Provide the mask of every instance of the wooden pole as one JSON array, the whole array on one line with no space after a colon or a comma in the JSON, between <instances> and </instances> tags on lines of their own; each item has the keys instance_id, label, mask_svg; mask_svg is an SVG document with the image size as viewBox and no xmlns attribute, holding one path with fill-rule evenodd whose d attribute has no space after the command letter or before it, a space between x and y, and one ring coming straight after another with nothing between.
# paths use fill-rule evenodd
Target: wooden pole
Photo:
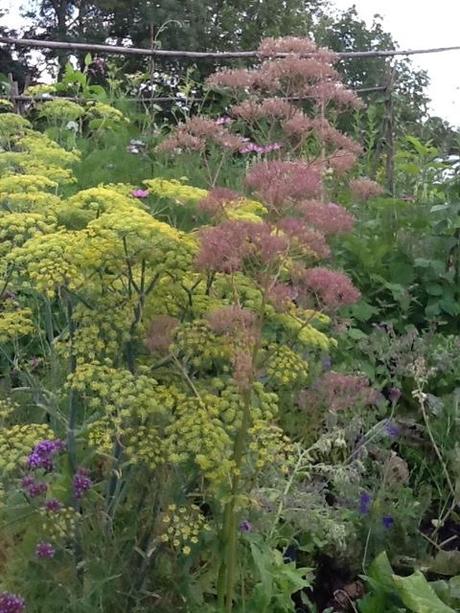
<instances>
[{"instance_id":1,"label":"wooden pole","mask_svg":"<svg viewBox=\"0 0 460 613\"><path fill-rule=\"evenodd\" d=\"M46 94L33 96L22 94L16 94L14 99L21 102L43 102L53 100L69 100L84 104L94 101L92 99L73 96L59 96ZM205 98L187 98L171 96L164 96L162 97L126 97L125 100L139 102L165 103L170 102L179 101L191 103L196 102L202 102ZM363 95L376 92L384 92L387 90L387 86L379 86L375 87L356 89L355 92ZM298 101L313 99L314 98L306 96L304 97L288 97L287 100ZM13 99L13 95L9 97Z\"/></svg>"},{"instance_id":2,"label":"wooden pole","mask_svg":"<svg viewBox=\"0 0 460 613\"><path fill-rule=\"evenodd\" d=\"M386 132L385 136L386 146L386 185L388 193L393 197L395 196L395 120L394 97L394 88L396 73L395 67L389 62L387 71L388 79L387 84L385 105L386 125Z\"/></svg>"},{"instance_id":3,"label":"wooden pole","mask_svg":"<svg viewBox=\"0 0 460 613\"><path fill-rule=\"evenodd\" d=\"M210 52L206 51L190 51L155 49L151 49L110 45L56 41L45 41L33 39L21 39L10 37L0 36L0 43L36 48L59 49L74 51L93 51L101 53L124 55L142 55L160 57L172 57L196 59L216 59L220 60L242 58L262 58L261 54L257 51ZM420 49L342 52L336 54L337 59L369 58L405 56L455 51L460 51L460 46L456 46ZM276 57L286 57L287 53L278 53ZM315 56L315 52L302 55L306 57Z\"/></svg>"},{"instance_id":4,"label":"wooden pole","mask_svg":"<svg viewBox=\"0 0 460 613\"><path fill-rule=\"evenodd\" d=\"M21 106L19 100L18 101L19 95L19 90L18 83L14 79L12 73L8 73L8 77L10 88L10 98L14 108L14 112L21 114Z\"/></svg>"}]
</instances>

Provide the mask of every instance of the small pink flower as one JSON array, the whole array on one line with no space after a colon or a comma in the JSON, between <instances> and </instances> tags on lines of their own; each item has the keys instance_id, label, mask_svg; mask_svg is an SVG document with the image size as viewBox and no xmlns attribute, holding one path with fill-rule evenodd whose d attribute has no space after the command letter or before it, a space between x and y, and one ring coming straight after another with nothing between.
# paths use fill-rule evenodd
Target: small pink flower
<instances>
[{"instance_id":1,"label":"small pink flower","mask_svg":"<svg viewBox=\"0 0 460 613\"><path fill-rule=\"evenodd\" d=\"M279 143L275 143L272 143L265 146L264 151L266 153L271 153L269 152L280 150L282 147L283 146Z\"/></svg>"},{"instance_id":2,"label":"small pink flower","mask_svg":"<svg viewBox=\"0 0 460 613\"><path fill-rule=\"evenodd\" d=\"M248 143L241 147L239 151L242 154L253 153L257 151L257 145L253 143Z\"/></svg>"},{"instance_id":3,"label":"small pink flower","mask_svg":"<svg viewBox=\"0 0 460 613\"><path fill-rule=\"evenodd\" d=\"M223 116L218 118L217 118L215 122L218 125L229 125L231 124L233 120L229 117L227 116Z\"/></svg>"},{"instance_id":4,"label":"small pink flower","mask_svg":"<svg viewBox=\"0 0 460 613\"><path fill-rule=\"evenodd\" d=\"M148 198L150 193L149 190L140 189L136 189L131 192L131 195L136 198L143 199Z\"/></svg>"}]
</instances>

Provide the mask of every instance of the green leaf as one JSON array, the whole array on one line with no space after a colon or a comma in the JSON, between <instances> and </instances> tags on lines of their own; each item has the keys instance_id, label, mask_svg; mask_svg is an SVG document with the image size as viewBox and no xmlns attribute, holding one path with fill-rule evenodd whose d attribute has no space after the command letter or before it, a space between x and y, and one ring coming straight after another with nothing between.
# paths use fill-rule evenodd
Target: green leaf
<instances>
[{"instance_id":1,"label":"green leaf","mask_svg":"<svg viewBox=\"0 0 460 613\"><path fill-rule=\"evenodd\" d=\"M390 591L394 590L394 582L393 580L394 572L387 555L385 551L384 551L376 557L369 567L368 576L375 581Z\"/></svg>"},{"instance_id":2,"label":"green leaf","mask_svg":"<svg viewBox=\"0 0 460 613\"><path fill-rule=\"evenodd\" d=\"M423 258L416 258L414 261L415 266L422 268L430 268L438 274L442 273L445 269L445 263L439 260L434 260Z\"/></svg>"},{"instance_id":3,"label":"green leaf","mask_svg":"<svg viewBox=\"0 0 460 613\"><path fill-rule=\"evenodd\" d=\"M399 577L393 574L393 579L399 594L404 604L414 613L455 613L455 610L443 603L420 571L417 571L409 577Z\"/></svg>"},{"instance_id":4,"label":"green leaf","mask_svg":"<svg viewBox=\"0 0 460 613\"><path fill-rule=\"evenodd\" d=\"M87 53L84 59L84 64L87 68L92 62L92 57L90 53Z\"/></svg>"},{"instance_id":5,"label":"green leaf","mask_svg":"<svg viewBox=\"0 0 460 613\"><path fill-rule=\"evenodd\" d=\"M434 284L430 284L426 285L425 290L426 288L427 293L433 296L439 296L443 295L444 290L442 286L438 284L432 283Z\"/></svg>"},{"instance_id":6,"label":"green leaf","mask_svg":"<svg viewBox=\"0 0 460 613\"><path fill-rule=\"evenodd\" d=\"M430 318L435 317L439 315L441 310L439 304L439 302L435 301L437 302L430 302L425 309L425 314L427 318Z\"/></svg>"},{"instance_id":7,"label":"green leaf","mask_svg":"<svg viewBox=\"0 0 460 613\"><path fill-rule=\"evenodd\" d=\"M456 550L451 551L439 551L435 557L427 567L429 571L441 575L449 576L458 575L460 572L460 551Z\"/></svg>"},{"instance_id":8,"label":"green leaf","mask_svg":"<svg viewBox=\"0 0 460 613\"><path fill-rule=\"evenodd\" d=\"M415 272L412 263L401 261L396 261L391 267L391 276L393 281L404 286L410 285L414 281Z\"/></svg>"},{"instance_id":9,"label":"green leaf","mask_svg":"<svg viewBox=\"0 0 460 613\"><path fill-rule=\"evenodd\" d=\"M460 304L452 300L446 299L442 299L444 300L440 300L439 304L442 310L443 311L448 314L452 316L456 316L456 315L460 314Z\"/></svg>"},{"instance_id":10,"label":"green leaf","mask_svg":"<svg viewBox=\"0 0 460 613\"><path fill-rule=\"evenodd\" d=\"M440 205L436 205L430 208L430 212L435 212L446 211L448 208L449 210L449 204L442 204Z\"/></svg>"},{"instance_id":11,"label":"green leaf","mask_svg":"<svg viewBox=\"0 0 460 613\"><path fill-rule=\"evenodd\" d=\"M260 549L255 543L251 543L250 545L252 557L259 574L262 585L263 591L268 603L270 602L272 597L273 579L271 571L271 561L267 554Z\"/></svg>"},{"instance_id":12,"label":"green leaf","mask_svg":"<svg viewBox=\"0 0 460 613\"><path fill-rule=\"evenodd\" d=\"M354 340L358 340L367 339L368 335L356 328L350 328L347 333L350 338Z\"/></svg>"},{"instance_id":13,"label":"green leaf","mask_svg":"<svg viewBox=\"0 0 460 613\"><path fill-rule=\"evenodd\" d=\"M389 604L387 596L384 591L379 591L367 595L362 599L358 603L358 608L361 613L388 613L393 609L389 609Z\"/></svg>"},{"instance_id":14,"label":"green leaf","mask_svg":"<svg viewBox=\"0 0 460 613\"><path fill-rule=\"evenodd\" d=\"M350 308L351 314L352 316L360 321L364 322L369 320L374 315L379 314L379 309L371 305L363 300L358 303L354 305Z\"/></svg>"}]
</instances>

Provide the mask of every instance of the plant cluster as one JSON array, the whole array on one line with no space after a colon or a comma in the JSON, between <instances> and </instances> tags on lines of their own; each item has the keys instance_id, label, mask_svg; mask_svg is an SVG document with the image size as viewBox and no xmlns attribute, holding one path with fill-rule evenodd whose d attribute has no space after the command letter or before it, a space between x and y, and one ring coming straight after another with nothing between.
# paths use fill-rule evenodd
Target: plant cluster
<instances>
[{"instance_id":1,"label":"plant cluster","mask_svg":"<svg viewBox=\"0 0 460 613\"><path fill-rule=\"evenodd\" d=\"M350 244L367 238L351 232L383 201L381 187L358 172L361 146L337 127L342 112L361 108L361 101L341 84L334 54L303 38L264 39L257 68L219 71L208 79L209 89L231 93L233 103L221 117L192 116L175 126L150 154L161 171L144 175L142 184L120 180L112 168L104 183L81 187L78 144L83 136L102 156L112 128L131 125L120 111L100 101L84 107L64 99L46 101L30 113L32 122L8 112L0 114L0 366L0 542L0 611L146 611L292 611L324 606L314 595L323 581L322 560L348 571L350 579L365 571L370 587L360 610L396 603L421 612L415 590L424 590L437 606L454 606L455 579L432 587L420 573L406 579L395 575L382 555L368 564L385 548L394 559L401 553L435 567L439 560L427 558L427 542L443 551L443 529L457 517L455 423L458 400L456 393L456 337L384 323L370 326L387 304L374 300L363 280L364 266L355 266ZM193 167L199 180L190 183L182 169ZM422 524L437 510L432 531ZM76 122L75 138L67 138L69 122ZM423 454L432 454L434 471ZM339 193L346 207L333 201Z\"/></svg>"}]
</instances>

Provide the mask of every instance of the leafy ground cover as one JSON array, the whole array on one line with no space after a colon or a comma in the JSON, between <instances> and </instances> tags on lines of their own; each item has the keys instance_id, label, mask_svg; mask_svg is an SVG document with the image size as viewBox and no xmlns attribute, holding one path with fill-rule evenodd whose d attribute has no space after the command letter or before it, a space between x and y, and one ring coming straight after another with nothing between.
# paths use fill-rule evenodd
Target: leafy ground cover
<instances>
[{"instance_id":1,"label":"leafy ground cover","mask_svg":"<svg viewBox=\"0 0 460 613\"><path fill-rule=\"evenodd\" d=\"M387 198L381 185L363 176L368 151L337 127L341 118L362 112L362 102L341 84L333 54L304 39L265 39L260 48L263 59L257 68L217 71L206 84L229 102L218 117L185 114L181 121L159 126L154 117L128 112L122 99L109 104L100 89L87 89L88 104L52 99L30 108L26 119L10 112L5 102L0 117L1 380L0 395L0 611L322 611L454 611L459 609L459 343L459 215L457 178L432 162L438 153L414 138L401 142L396 171L399 197ZM69 68L59 93L80 75ZM308 96L306 104L291 100Z\"/></svg>"}]
</instances>

